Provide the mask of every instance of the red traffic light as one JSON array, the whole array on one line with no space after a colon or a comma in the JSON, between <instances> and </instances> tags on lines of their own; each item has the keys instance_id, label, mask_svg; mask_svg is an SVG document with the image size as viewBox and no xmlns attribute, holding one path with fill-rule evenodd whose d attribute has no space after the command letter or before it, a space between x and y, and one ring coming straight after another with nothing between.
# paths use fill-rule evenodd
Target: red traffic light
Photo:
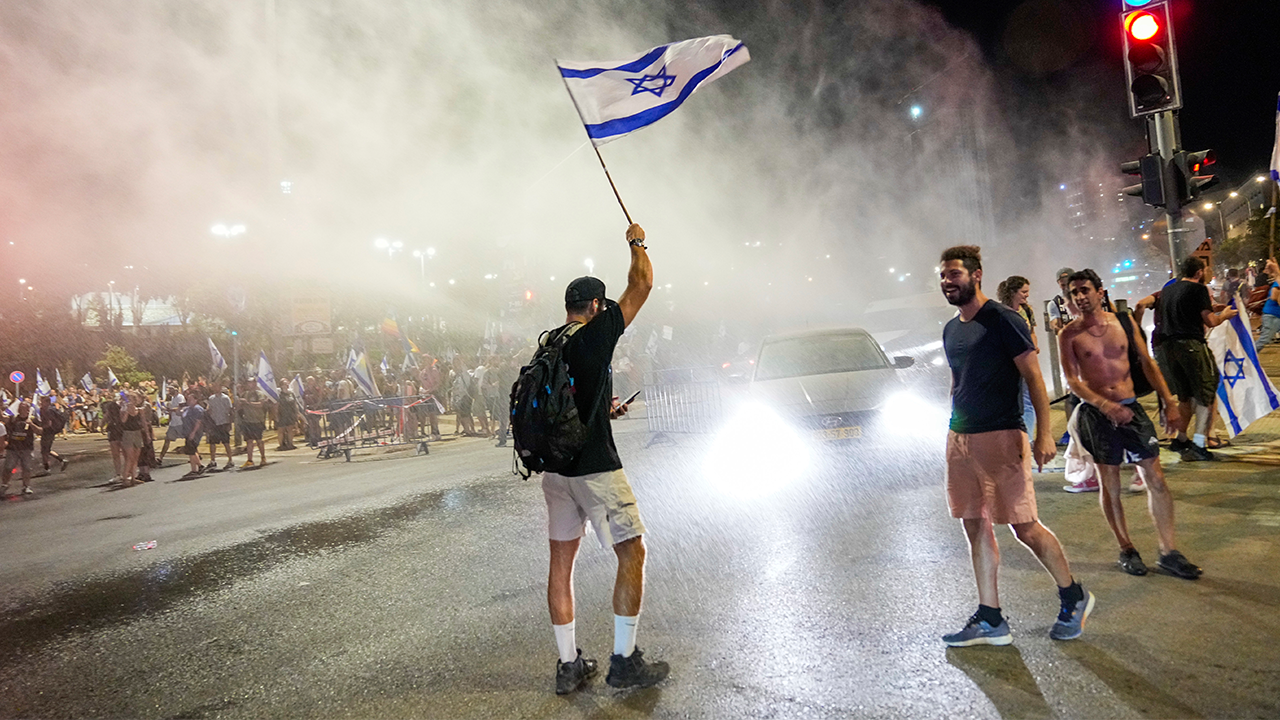
<instances>
[{"instance_id":1,"label":"red traffic light","mask_svg":"<svg viewBox=\"0 0 1280 720\"><path fill-rule=\"evenodd\" d=\"M1131 13L1125 20L1125 29L1131 38L1144 42L1149 41L1158 36L1162 28L1159 20L1151 13L1144 11Z\"/></svg>"}]
</instances>

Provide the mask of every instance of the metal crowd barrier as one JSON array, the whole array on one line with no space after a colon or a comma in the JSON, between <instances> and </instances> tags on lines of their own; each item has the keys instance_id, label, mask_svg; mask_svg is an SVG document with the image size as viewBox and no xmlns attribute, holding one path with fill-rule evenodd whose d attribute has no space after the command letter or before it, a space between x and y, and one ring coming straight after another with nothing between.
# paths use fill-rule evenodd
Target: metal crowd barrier
<instances>
[{"instance_id":1,"label":"metal crowd barrier","mask_svg":"<svg viewBox=\"0 0 1280 720\"><path fill-rule=\"evenodd\" d=\"M710 433L719 425L722 416L721 385L717 367L701 367L652 371L644 375L644 394L648 428L653 437L651 444L666 433Z\"/></svg>"},{"instance_id":2,"label":"metal crowd barrier","mask_svg":"<svg viewBox=\"0 0 1280 720\"><path fill-rule=\"evenodd\" d=\"M425 404L437 402L432 395L399 397L375 397L329 401L318 408L307 409L307 439L318 451L318 458L325 459L342 455L350 462L353 451L366 448L405 445L416 445L415 455L429 454L427 439L419 434L420 415L425 412Z\"/></svg>"}]
</instances>

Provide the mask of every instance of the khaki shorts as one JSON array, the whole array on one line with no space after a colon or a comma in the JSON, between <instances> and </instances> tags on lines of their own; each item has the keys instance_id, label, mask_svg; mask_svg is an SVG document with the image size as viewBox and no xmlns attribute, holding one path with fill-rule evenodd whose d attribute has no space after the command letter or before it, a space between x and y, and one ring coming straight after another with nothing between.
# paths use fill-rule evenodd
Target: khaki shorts
<instances>
[{"instance_id":1,"label":"khaki shorts","mask_svg":"<svg viewBox=\"0 0 1280 720\"><path fill-rule=\"evenodd\" d=\"M124 430L121 443L124 448L141 448L143 445L143 438L141 430Z\"/></svg>"},{"instance_id":2,"label":"khaki shorts","mask_svg":"<svg viewBox=\"0 0 1280 720\"><path fill-rule=\"evenodd\" d=\"M946 486L949 506L953 517L965 519L989 518L993 524L1018 524L1036 521L1037 512L1032 475L1032 453L1026 432L1014 429L971 434L948 433L946 456Z\"/></svg>"},{"instance_id":3,"label":"khaki shorts","mask_svg":"<svg viewBox=\"0 0 1280 720\"><path fill-rule=\"evenodd\" d=\"M586 522L590 521L602 545L609 547L644 534L645 530L639 514L634 494L623 471L619 470L576 477L568 477L549 472L544 473L542 484L548 510L548 535L551 540L562 541L576 540L584 535Z\"/></svg>"}]
</instances>

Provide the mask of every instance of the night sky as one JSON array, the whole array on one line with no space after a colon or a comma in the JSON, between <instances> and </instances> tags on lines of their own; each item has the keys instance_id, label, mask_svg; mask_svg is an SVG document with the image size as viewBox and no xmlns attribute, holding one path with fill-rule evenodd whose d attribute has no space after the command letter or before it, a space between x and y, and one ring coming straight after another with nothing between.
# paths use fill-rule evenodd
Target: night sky
<instances>
[{"instance_id":1,"label":"night sky","mask_svg":"<svg viewBox=\"0 0 1280 720\"><path fill-rule=\"evenodd\" d=\"M1173 0L1172 5L1183 92L1183 108L1180 115L1184 149L1194 150L1215 149L1220 162L1216 170L1228 182L1238 182L1267 167L1275 139L1276 101L1280 86L1280 61L1275 54L1280 33L1280 2L1273 0ZM1119 18L1123 0L926 0L926 4L938 7L952 24L972 33L999 74L1031 91L1048 92L1077 80L1113 76L1118 89L1124 86ZM1066 8L1079 19L1079 53L1068 66L1046 72L1029 70L1018 61L1017 38L1030 9ZM1120 99L1115 112L1127 118L1123 92L1098 99L1108 104ZM1050 35L1072 34L1058 25Z\"/></svg>"}]
</instances>

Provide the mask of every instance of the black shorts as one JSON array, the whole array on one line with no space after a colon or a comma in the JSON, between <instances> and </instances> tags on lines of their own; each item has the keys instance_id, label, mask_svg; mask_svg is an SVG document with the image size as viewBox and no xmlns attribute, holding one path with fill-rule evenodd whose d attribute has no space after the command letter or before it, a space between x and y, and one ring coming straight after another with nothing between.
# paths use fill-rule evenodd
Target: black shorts
<instances>
[{"instance_id":1,"label":"black shorts","mask_svg":"<svg viewBox=\"0 0 1280 720\"><path fill-rule=\"evenodd\" d=\"M1214 401L1219 383L1218 370L1205 342L1189 339L1165 339L1157 349L1156 360L1172 394L1182 401L1197 400L1202 406L1210 406Z\"/></svg>"},{"instance_id":2,"label":"black shorts","mask_svg":"<svg viewBox=\"0 0 1280 720\"><path fill-rule=\"evenodd\" d=\"M1083 448L1091 454L1098 465L1119 466L1126 460L1126 452L1132 462L1158 457L1159 447L1153 424L1140 404L1135 401L1124 403L1134 414L1130 422L1122 426L1115 425L1101 410L1090 404L1082 403L1079 407L1077 419L1078 440Z\"/></svg>"},{"instance_id":3,"label":"black shorts","mask_svg":"<svg viewBox=\"0 0 1280 720\"><path fill-rule=\"evenodd\" d=\"M230 442L230 434L231 425L229 424L216 425L209 428L208 435L208 441L211 447L220 444L226 444Z\"/></svg>"},{"instance_id":4,"label":"black shorts","mask_svg":"<svg viewBox=\"0 0 1280 720\"><path fill-rule=\"evenodd\" d=\"M49 453L56 437L56 434L46 434L41 436L41 449L42 453Z\"/></svg>"},{"instance_id":5,"label":"black shorts","mask_svg":"<svg viewBox=\"0 0 1280 720\"><path fill-rule=\"evenodd\" d=\"M262 439L265 423L255 423L245 422L241 424L241 430L246 440L260 441Z\"/></svg>"},{"instance_id":6,"label":"black shorts","mask_svg":"<svg viewBox=\"0 0 1280 720\"><path fill-rule=\"evenodd\" d=\"M199 438L195 440L188 439L182 449L182 454L188 456L195 456L199 454Z\"/></svg>"}]
</instances>

